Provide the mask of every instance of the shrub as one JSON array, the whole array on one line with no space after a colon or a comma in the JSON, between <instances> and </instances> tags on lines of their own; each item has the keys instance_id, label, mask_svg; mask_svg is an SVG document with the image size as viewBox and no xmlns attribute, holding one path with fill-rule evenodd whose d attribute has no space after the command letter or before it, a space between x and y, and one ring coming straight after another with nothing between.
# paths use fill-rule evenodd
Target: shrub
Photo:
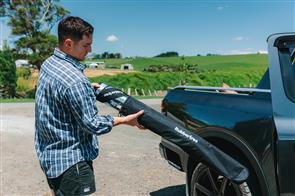
<instances>
[{"instance_id":1,"label":"shrub","mask_svg":"<svg viewBox=\"0 0 295 196\"><path fill-rule=\"evenodd\" d=\"M31 72L29 68L17 68L16 71L17 76L19 77L23 77L25 79L29 79L30 75L31 77Z\"/></svg>"},{"instance_id":2,"label":"shrub","mask_svg":"<svg viewBox=\"0 0 295 196\"><path fill-rule=\"evenodd\" d=\"M29 83L30 81L26 79L22 78L24 77L19 77L17 81L17 86L16 90L18 91L22 91L25 92L29 90L30 89L29 85L30 85Z\"/></svg>"},{"instance_id":3,"label":"shrub","mask_svg":"<svg viewBox=\"0 0 295 196\"><path fill-rule=\"evenodd\" d=\"M139 90L141 89L148 90L166 90L170 87L173 87L179 85L186 85L209 86L222 86L223 81L233 87L244 86L248 86L249 84L256 85L259 81L261 77L262 73L258 72L247 74L249 73L229 72L230 71L222 72L216 71L212 72L207 71L207 72L198 73L182 72L169 72L147 73L146 72L140 73L120 74L113 76L108 76L106 75L98 77L93 77L89 78L91 82L103 82L114 87L127 89L128 88L134 89L135 88Z\"/></svg>"},{"instance_id":4,"label":"shrub","mask_svg":"<svg viewBox=\"0 0 295 196\"><path fill-rule=\"evenodd\" d=\"M34 99L35 97L36 89L31 89L26 92L26 96L24 97L29 98L30 98Z\"/></svg>"},{"instance_id":5,"label":"shrub","mask_svg":"<svg viewBox=\"0 0 295 196\"><path fill-rule=\"evenodd\" d=\"M1 90L0 95L1 96L5 98L11 98L15 96L16 80L17 82L16 67L14 61L13 63L12 53L8 50L3 50L5 51L0 51L0 86Z\"/></svg>"},{"instance_id":6,"label":"shrub","mask_svg":"<svg viewBox=\"0 0 295 196\"><path fill-rule=\"evenodd\" d=\"M179 72L185 72L196 73L200 73L204 71L200 69L197 64L194 65L190 64L184 64L182 65L151 65L145 68L144 69L145 72Z\"/></svg>"}]
</instances>

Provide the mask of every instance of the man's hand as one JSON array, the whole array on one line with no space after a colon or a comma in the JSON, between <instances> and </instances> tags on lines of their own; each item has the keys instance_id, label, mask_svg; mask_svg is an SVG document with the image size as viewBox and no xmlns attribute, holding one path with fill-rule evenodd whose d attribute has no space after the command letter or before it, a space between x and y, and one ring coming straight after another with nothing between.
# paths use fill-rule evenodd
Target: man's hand
<instances>
[{"instance_id":1,"label":"man's hand","mask_svg":"<svg viewBox=\"0 0 295 196\"><path fill-rule=\"evenodd\" d=\"M233 90L226 90L223 92L230 94L237 94L239 93ZM224 83L223 83L222 87L225 88L230 88L230 86L228 84Z\"/></svg>"},{"instance_id":2,"label":"man's hand","mask_svg":"<svg viewBox=\"0 0 295 196\"><path fill-rule=\"evenodd\" d=\"M114 126L121 124L124 124L132 126L136 126L140 129L145 129L144 126L140 125L137 120L139 116L141 116L144 112L144 110L142 110L136 113L132 114L131 114L127 116L123 117L114 117Z\"/></svg>"},{"instance_id":3,"label":"man's hand","mask_svg":"<svg viewBox=\"0 0 295 196\"><path fill-rule=\"evenodd\" d=\"M92 87L95 89L99 88L100 86L100 84L98 83L91 83Z\"/></svg>"}]
</instances>

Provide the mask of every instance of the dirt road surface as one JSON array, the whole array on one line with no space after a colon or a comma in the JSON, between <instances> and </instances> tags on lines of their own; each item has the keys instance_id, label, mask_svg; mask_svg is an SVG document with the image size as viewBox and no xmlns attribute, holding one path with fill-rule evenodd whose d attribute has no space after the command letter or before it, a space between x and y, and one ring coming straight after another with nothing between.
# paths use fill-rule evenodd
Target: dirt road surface
<instances>
[{"instance_id":1,"label":"dirt road surface","mask_svg":"<svg viewBox=\"0 0 295 196\"><path fill-rule=\"evenodd\" d=\"M160 137L148 130L139 130L135 128L127 126L117 126L110 133L100 136L100 155L94 162L97 191L94 195L105 196L133 196L142 195L161 196L172 195L180 196L185 195L185 174L176 170L165 161L159 154L158 145L160 141ZM43 195L50 191L43 173L40 168L36 155L34 147L34 103L1 103L0 110L1 110L0 151L1 160L0 171L1 176L0 195ZM105 105L98 103L101 114L110 114L117 115L116 111ZM159 111L160 99L152 99L142 101Z\"/></svg>"}]
</instances>

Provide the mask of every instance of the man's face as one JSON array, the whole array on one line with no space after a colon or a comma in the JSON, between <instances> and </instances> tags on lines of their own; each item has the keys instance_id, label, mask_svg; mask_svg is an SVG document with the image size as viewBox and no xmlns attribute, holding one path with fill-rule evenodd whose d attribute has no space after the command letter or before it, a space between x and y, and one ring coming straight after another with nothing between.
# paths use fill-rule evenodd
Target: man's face
<instances>
[{"instance_id":1,"label":"man's face","mask_svg":"<svg viewBox=\"0 0 295 196\"><path fill-rule=\"evenodd\" d=\"M78 41L76 41L70 40L72 41L71 46L68 51L69 55L70 55L81 61L85 60L87 54L92 51L91 47L92 43L92 35L86 36L87 35L83 35L82 39Z\"/></svg>"}]
</instances>

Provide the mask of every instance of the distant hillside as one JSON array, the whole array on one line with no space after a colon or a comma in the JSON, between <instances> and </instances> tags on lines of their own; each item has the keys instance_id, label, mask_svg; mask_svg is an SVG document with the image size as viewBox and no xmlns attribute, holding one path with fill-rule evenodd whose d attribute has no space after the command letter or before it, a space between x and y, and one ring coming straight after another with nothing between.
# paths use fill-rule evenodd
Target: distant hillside
<instances>
[{"instance_id":1,"label":"distant hillside","mask_svg":"<svg viewBox=\"0 0 295 196\"><path fill-rule=\"evenodd\" d=\"M129 74L120 74L113 76L108 76L106 75L98 77L92 77L89 79L93 82L104 82L119 88L129 88L127 87L142 89L160 90L175 86L181 83L188 85L222 86L223 81L233 87L256 86L266 69L268 62L267 55L263 54L252 54L250 55L239 55L217 56L184 57L184 61L181 57L157 58L146 58L124 59L125 63L129 63L133 64L135 69L140 72ZM182 65L184 62L190 64L197 64L202 71L198 73L182 72L155 72L157 73L142 72L142 70L150 65ZM106 61L115 65L119 60Z\"/></svg>"},{"instance_id":2,"label":"distant hillside","mask_svg":"<svg viewBox=\"0 0 295 196\"><path fill-rule=\"evenodd\" d=\"M161 57L143 58L143 57L124 59L100 59L96 61L105 61L107 67L113 67L120 68L120 65L124 63L129 63L133 65L135 70L141 71L145 68L151 65L179 65L184 63L191 64L197 64L201 69L210 70L222 70L235 69L239 70L244 69L248 70L249 69L265 69L268 64L268 58L266 54L249 54L245 55L232 55L210 56L200 56L184 57L184 61L181 57Z\"/></svg>"},{"instance_id":3,"label":"distant hillside","mask_svg":"<svg viewBox=\"0 0 295 196\"><path fill-rule=\"evenodd\" d=\"M96 69L86 69L84 73L87 75L92 82L104 82L115 87L127 89L126 88L152 90L165 90L180 84L208 86L221 86L223 81L233 87L256 86L265 71L267 67L268 63L267 55L263 54L250 54L247 55L206 56L182 57L157 57L149 58L109 59L105 60L99 59L93 61L105 61L106 65L106 70ZM35 94L35 90L34 89L37 83L38 71L31 69L28 76L23 76L24 74L22 68L18 68L17 71L19 76L17 82L17 93L19 97L26 97L33 98ZM135 71L123 71L116 69L107 69L117 67L118 68L125 63L133 64ZM156 67L165 67L165 69L159 69L163 72L143 72L144 68L151 66ZM194 71L187 69L189 66L183 66L184 62L187 65L193 65ZM178 69L182 71L180 72L172 67L177 68L178 67L174 65L179 65L186 69ZM156 66L158 65L168 65L166 66ZM169 69L166 68L170 65Z\"/></svg>"}]
</instances>

